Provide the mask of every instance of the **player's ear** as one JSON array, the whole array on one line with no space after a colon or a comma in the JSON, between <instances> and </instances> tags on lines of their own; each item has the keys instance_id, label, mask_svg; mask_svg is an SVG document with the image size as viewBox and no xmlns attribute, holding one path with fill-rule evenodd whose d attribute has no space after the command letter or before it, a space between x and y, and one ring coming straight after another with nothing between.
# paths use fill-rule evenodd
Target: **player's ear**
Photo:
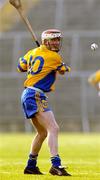
<instances>
[{"instance_id":1,"label":"player's ear","mask_svg":"<svg viewBox=\"0 0 100 180\"><path fill-rule=\"evenodd\" d=\"M45 45L49 45L49 41L46 39L45 38L44 43Z\"/></svg>"},{"instance_id":2,"label":"player's ear","mask_svg":"<svg viewBox=\"0 0 100 180\"><path fill-rule=\"evenodd\" d=\"M42 44L45 44L46 43L46 39L44 39L43 41L42 39Z\"/></svg>"}]
</instances>

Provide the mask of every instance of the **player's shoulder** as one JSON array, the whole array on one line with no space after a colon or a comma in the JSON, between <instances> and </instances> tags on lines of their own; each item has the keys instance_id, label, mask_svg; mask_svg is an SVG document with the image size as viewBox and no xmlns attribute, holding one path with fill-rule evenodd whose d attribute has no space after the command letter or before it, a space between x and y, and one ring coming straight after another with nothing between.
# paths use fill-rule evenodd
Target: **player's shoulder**
<instances>
[{"instance_id":1,"label":"player's shoulder","mask_svg":"<svg viewBox=\"0 0 100 180\"><path fill-rule=\"evenodd\" d=\"M100 81L100 70L98 70L95 72L95 76L97 80L98 78Z\"/></svg>"},{"instance_id":2,"label":"player's shoulder","mask_svg":"<svg viewBox=\"0 0 100 180\"><path fill-rule=\"evenodd\" d=\"M28 55L32 53L33 49L29 49L26 53L25 55Z\"/></svg>"},{"instance_id":3,"label":"player's shoulder","mask_svg":"<svg viewBox=\"0 0 100 180\"><path fill-rule=\"evenodd\" d=\"M39 48L32 48L34 49L30 49L28 52L28 54L34 53L34 51L35 51Z\"/></svg>"},{"instance_id":4,"label":"player's shoulder","mask_svg":"<svg viewBox=\"0 0 100 180\"><path fill-rule=\"evenodd\" d=\"M53 52L53 55L54 59L58 60L62 60L62 56L57 52Z\"/></svg>"},{"instance_id":5,"label":"player's shoulder","mask_svg":"<svg viewBox=\"0 0 100 180\"><path fill-rule=\"evenodd\" d=\"M29 57L30 56L34 55L38 50L38 48L32 48L34 49L30 49L27 53L26 55Z\"/></svg>"},{"instance_id":6,"label":"player's shoulder","mask_svg":"<svg viewBox=\"0 0 100 180\"><path fill-rule=\"evenodd\" d=\"M95 84L99 82L100 80L100 70L98 70L96 71L89 76L88 81L89 82L91 83L89 84Z\"/></svg>"},{"instance_id":7,"label":"player's shoulder","mask_svg":"<svg viewBox=\"0 0 100 180\"><path fill-rule=\"evenodd\" d=\"M57 52L53 51L49 51L52 56L59 59L60 58L61 59L62 58L60 54Z\"/></svg>"},{"instance_id":8,"label":"player's shoulder","mask_svg":"<svg viewBox=\"0 0 100 180\"><path fill-rule=\"evenodd\" d=\"M96 71L89 76L100 76L100 70L98 70Z\"/></svg>"}]
</instances>

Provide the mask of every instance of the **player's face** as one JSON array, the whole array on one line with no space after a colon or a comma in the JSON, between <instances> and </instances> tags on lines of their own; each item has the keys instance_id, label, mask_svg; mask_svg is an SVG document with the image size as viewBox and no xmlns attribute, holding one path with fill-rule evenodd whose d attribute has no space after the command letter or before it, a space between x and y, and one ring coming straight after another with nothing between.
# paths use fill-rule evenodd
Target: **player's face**
<instances>
[{"instance_id":1,"label":"player's face","mask_svg":"<svg viewBox=\"0 0 100 180\"><path fill-rule=\"evenodd\" d=\"M61 38L53 38L55 39L51 39L47 40L45 44L49 50L57 52L60 50L61 46Z\"/></svg>"}]
</instances>

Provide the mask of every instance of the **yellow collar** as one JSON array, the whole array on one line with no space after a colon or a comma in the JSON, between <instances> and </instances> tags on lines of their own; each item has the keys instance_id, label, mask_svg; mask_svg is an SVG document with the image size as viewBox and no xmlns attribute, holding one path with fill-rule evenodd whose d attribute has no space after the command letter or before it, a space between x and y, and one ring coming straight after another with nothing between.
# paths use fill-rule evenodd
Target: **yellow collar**
<instances>
[{"instance_id":1,"label":"yellow collar","mask_svg":"<svg viewBox=\"0 0 100 180\"><path fill-rule=\"evenodd\" d=\"M39 49L40 47L40 50L46 51L49 51L45 45L40 45Z\"/></svg>"}]
</instances>

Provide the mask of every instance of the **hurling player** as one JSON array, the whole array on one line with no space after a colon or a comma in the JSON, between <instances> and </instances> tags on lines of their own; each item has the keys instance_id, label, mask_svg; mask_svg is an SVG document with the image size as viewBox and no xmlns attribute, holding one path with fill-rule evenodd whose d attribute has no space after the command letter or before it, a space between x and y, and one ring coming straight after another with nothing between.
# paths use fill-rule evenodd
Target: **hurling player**
<instances>
[{"instance_id":1,"label":"hurling player","mask_svg":"<svg viewBox=\"0 0 100 180\"><path fill-rule=\"evenodd\" d=\"M61 75L65 74L66 71L70 73L70 67L69 67L65 65L67 64L63 63L62 58L58 53L61 47L62 39L62 34L59 30L55 29L50 29L45 31L44 31L41 36L42 43L41 43L40 47L33 49L26 53L26 55L20 58L19 61L18 66L17 68L19 72L25 72L27 73L27 77L24 83L24 89L22 93L21 100L22 105L25 117L28 119L31 119L31 121L37 133L31 145L31 147L27 164L24 170L24 174L42 174L37 165L37 159L42 145L44 140L48 137L48 146L50 150L51 162L51 167L49 171L52 175L65 176L70 176L70 175L61 164L61 160L60 156L58 152L58 137L59 127L56 121L52 110L49 105L48 101L47 94L48 93L55 89L55 82L57 74L60 73Z\"/></svg>"}]
</instances>

